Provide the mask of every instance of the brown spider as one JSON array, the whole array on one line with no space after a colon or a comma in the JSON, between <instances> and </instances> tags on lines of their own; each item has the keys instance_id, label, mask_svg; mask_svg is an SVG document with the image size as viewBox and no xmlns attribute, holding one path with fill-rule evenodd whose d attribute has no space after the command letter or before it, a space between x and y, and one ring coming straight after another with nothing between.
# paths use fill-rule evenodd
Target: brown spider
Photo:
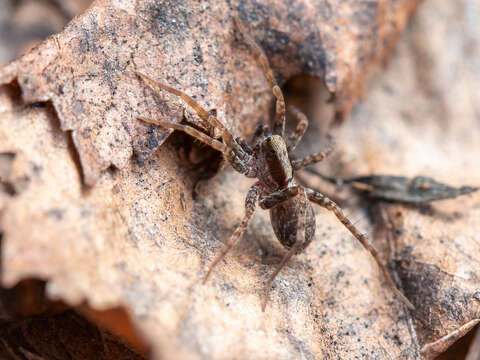
<instances>
[{"instance_id":1,"label":"brown spider","mask_svg":"<svg viewBox=\"0 0 480 360\"><path fill-rule=\"evenodd\" d=\"M182 92L159 83L140 73L136 74L153 87L158 87L183 99L206 122L220 131L222 142L215 139L187 125L157 121L141 117L143 121L163 127L182 131L221 152L236 171L250 178L259 179L248 191L245 203L245 216L234 232L223 250L212 263L204 279L206 281L214 268L237 242L247 227L257 204L263 209L269 209L272 227L279 241L288 251L277 268L269 278L266 285L265 298L261 308L264 312L272 282L276 276L294 254L303 251L312 240L315 232L315 218L313 209L309 200L332 212L374 258L388 283L394 291L409 308L413 308L412 304L395 286L388 272L381 262L376 251L369 243L366 235L362 234L344 214L337 204L319 192L297 185L293 176L294 172L314 163L320 162L327 157L331 150L315 153L302 159L292 160L290 156L307 129L308 123L306 116L294 107L288 107L298 121L295 131L286 138L284 134L286 114L285 102L282 92L275 79L265 54L249 35L240 21L234 17L234 22L251 48L255 57L260 64L276 99L276 108L273 135L266 126L260 127L256 134L256 141L253 149L240 137L234 138L228 129L211 113L207 112L190 97Z\"/></svg>"}]
</instances>

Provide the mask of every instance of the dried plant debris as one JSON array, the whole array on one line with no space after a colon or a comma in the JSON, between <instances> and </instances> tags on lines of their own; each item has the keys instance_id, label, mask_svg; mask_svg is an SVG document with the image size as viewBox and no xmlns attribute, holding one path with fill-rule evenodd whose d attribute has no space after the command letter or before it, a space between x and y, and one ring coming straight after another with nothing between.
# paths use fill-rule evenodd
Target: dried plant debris
<instances>
[{"instance_id":1,"label":"dried plant debris","mask_svg":"<svg viewBox=\"0 0 480 360\"><path fill-rule=\"evenodd\" d=\"M30 359L34 360L55 359L70 359L74 360L95 359L124 359L141 360L147 358L140 355L114 335L72 311L67 310L53 315L39 315L12 322L7 322L0 320L0 358L5 359Z\"/></svg>"},{"instance_id":2,"label":"dried plant debris","mask_svg":"<svg viewBox=\"0 0 480 360\"><path fill-rule=\"evenodd\" d=\"M469 347L467 356L466 356L465 360L474 360L478 359L480 352L480 332L478 326L477 327L473 332L473 338L471 342Z\"/></svg>"},{"instance_id":3,"label":"dried plant debris","mask_svg":"<svg viewBox=\"0 0 480 360\"><path fill-rule=\"evenodd\" d=\"M422 176L418 176L411 179L402 176L376 175L362 176L345 179L335 178L325 176L310 168L307 170L340 187L345 184L349 185L355 189L365 193L371 198L380 199L405 203L420 204L440 200L455 198L462 195L470 194L478 190L478 187L464 186L456 188L438 182L431 178Z\"/></svg>"},{"instance_id":4,"label":"dried plant debris","mask_svg":"<svg viewBox=\"0 0 480 360\"><path fill-rule=\"evenodd\" d=\"M236 13L249 27L252 34L266 52L280 83L299 73L309 73L322 78L331 92L337 94L337 112L347 113L358 96L370 66L386 56L419 0L402 0L396 3L377 1L367 3L356 0L340 6L308 1L212 1L201 3L190 1L179 3L175 1L133 1L106 0L97 2L65 28L64 32L51 37L16 61L0 69L0 83L8 83L16 79L21 86L25 102L51 101L56 109L63 131L70 130L79 155L86 183L91 186L98 180L102 171L113 165L117 168L124 167L134 152L143 160L163 143L171 131L156 129L138 123L136 117L143 116L165 121L181 121L183 111L166 96L151 91L131 73L138 71L191 95L207 109L217 108L220 118L236 135L250 136L257 121L267 122L272 98L269 88L247 47L236 39L231 16ZM199 126L208 126L195 118Z\"/></svg>"},{"instance_id":5,"label":"dried plant debris","mask_svg":"<svg viewBox=\"0 0 480 360\"><path fill-rule=\"evenodd\" d=\"M421 350L421 355L427 360L436 358L441 354L447 350L453 343L463 337L477 325L480 323L480 319L476 319L471 321L470 321L458 329L434 342L426 344ZM477 353L477 359L479 354Z\"/></svg>"},{"instance_id":6,"label":"dried plant debris","mask_svg":"<svg viewBox=\"0 0 480 360\"><path fill-rule=\"evenodd\" d=\"M133 330L128 318L128 314L122 317L122 312L117 308L104 312L96 311L85 305L78 307L74 312L65 302L48 299L45 294L46 285L45 281L26 279L20 282L10 289L0 288L0 358L5 359L40 359L94 359L98 358L111 359L140 359L147 358L148 350L139 338L128 332ZM108 329L113 329L114 334Z\"/></svg>"}]
</instances>

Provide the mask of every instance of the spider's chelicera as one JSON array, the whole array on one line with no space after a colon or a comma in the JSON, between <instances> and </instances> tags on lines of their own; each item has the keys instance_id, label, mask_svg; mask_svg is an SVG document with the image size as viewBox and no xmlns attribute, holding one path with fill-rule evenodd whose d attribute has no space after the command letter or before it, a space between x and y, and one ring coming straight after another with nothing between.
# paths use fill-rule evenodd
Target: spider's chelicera
<instances>
[{"instance_id":1,"label":"spider's chelicera","mask_svg":"<svg viewBox=\"0 0 480 360\"><path fill-rule=\"evenodd\" d=\"M295 171L321 161L327 157L331 150L315 153L302 159L293 160L290 156L306 131L308 124L306 116L294 107L290 106L289 111L297 118L298 123L294 132L286 138L285 131L286 108L283 94L275 79L264 52L249 35L240 21L234 17L234 22L251 48L262 69L276 99L276 107L273 134L267 126L260 127L255 136L253 149L243 138L234 138L228 129L212 114L203 109L190 97L184 93L157 82L145 75L137 72L138 76L153 87L157 87L180 97L195 110L199 117L220 131L222 141L217 140L188 125L158 121L142 117L138 118L152 124L185 132L195 138L221 152L234 169L248 177L258 180L248 191L245 203L245 215L222 251L211 264L203 281L206 281L213 269L224 257L240 238L247 227L257 205L264 209L269 209L271 222L274 232L281 243L288 251L277 268L268 279L262 310L265 309L272 282L276 276L294 254L303 250L312 241L315 231L315 217L310 201L333 212L338 219L353 235L374 258L389 285L408 307L414 307L395 286L388 272L381 262L376 251L369 243L366 235L362 234L344 214L337 204L321 193L297 184L293 176Z\"/></svg>"}]
</instances>

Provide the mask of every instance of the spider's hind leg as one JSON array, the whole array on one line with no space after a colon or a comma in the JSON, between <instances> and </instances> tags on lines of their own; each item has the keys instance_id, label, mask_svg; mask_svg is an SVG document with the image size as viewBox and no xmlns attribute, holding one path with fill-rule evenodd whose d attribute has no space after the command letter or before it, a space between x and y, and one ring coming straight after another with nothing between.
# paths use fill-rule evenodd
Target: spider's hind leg
<instances>
[{"instance_id":1,"label":"spider's hind leg","mask_svg":"<svg viewBox=\"0 0 480 360\"><path fill-rule=\"evenodd\" d=\"M308 200L305 192L303 189L299 189L298 195L301 199L304 205L300 207L299 221L297 230L296 241L283 258L277 268L270 276L267 282L265 289L265 296L264 301L262 305L262 311L265 311L266 305L267 304L272 283L277 275L288 262L297 251L301 248L304 243L306 239L307 217L307 206L305 206Z\"/></svg>"},{"instance_id":2,"label":"spider's hind leg","mask_svg":"<svg viewBox=\"0 0 480 360\"><path fill-rule=\"evenodd\" d=\"M388 271L382 263L377 252L374 247L370 244L366 235L361 233L349 219L344 214L341 208L334 202L322 194L311 189L305 188L309 200L334 213L338 219L352 234L372 256L377 264L387 282L391 288L407 307L414 310L414 307L410 301L399 291L393 282Z\"/></svg>"}]
</instances>

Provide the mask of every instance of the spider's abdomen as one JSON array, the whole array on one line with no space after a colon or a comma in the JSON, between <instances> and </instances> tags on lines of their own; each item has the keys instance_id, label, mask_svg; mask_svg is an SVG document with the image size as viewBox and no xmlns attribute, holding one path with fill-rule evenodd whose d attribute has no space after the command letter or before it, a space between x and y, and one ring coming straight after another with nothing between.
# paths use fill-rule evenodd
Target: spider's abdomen
<instances>
[{"instance_id":1,"label":"spider's abdomen","mask_svg":"<svg viewBox=\"0 0 480 360\"><path fill-rule=\"evenodd\" d=\"M300 252L307 247L312 240L315 233L316 224L314 210L309 202L305 203L301 201L298 197L294 197L277 205L270 209L270 217L272 226L275 234L280 242L285 248L290 249L297 240L297 231L300 237L306 236L305 237L302 244L297 252ZM302 213L301 208L305 206L305 218L304 222L305 226L305 231L304 236L301 228L300 217Z\"/></svg>"}]
</instances>

